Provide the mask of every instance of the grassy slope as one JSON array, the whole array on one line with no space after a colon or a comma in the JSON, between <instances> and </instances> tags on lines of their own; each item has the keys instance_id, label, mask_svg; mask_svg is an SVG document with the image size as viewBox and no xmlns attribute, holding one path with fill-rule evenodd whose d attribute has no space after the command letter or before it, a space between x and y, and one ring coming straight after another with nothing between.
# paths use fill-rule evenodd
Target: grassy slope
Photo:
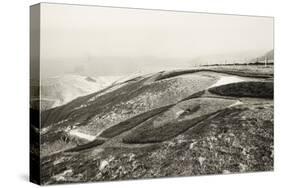
<instances>
[{"instance_id":1,"label":"grassy slope","mask_svg":"<svg viewBox=\"0 0 281 188\"><path fill-rule=\"evenodd\" d=\"M253 71L249 70L245 71L238 70L234 70L227 68L219 67L215 68L188 70L184 70L163 72L160 74L156 74L156 76L152 76L149 78L141 78L139 77L130 81L126 81L127 84L113 91L100 96L88 106L78 111L75 111L74 108L86 103L90 99L106 91L113 87L113 85L105 89L95 93L82 97L76 99L65 105L52 109L45 111L41 114L42 123L42 127L45 127L49 125L60 121L66 119L74 120L78 118L80 122L81 121L86 120L90 117L83 114L90 114L92 116L100 113L108 109L115 104L124 101L128 101L129 98L132 98L148 90L160 92L161 90L166 89L162 82L161 87L157 83L157 81L168 79L182 75L190 74L202 71L208 71L220 73L224 73L248 77L267 78L271 78L273 75L273 73L266 73L259 71ZM153 78L150 82L155 82L155 84L147 85L143 85L146 81ZM110 106L107 106L110 101ZM95 105L95 108L90 108Z\"/></svg>"},{"instance_id":2,"label":"grassy slope","mask_svg":"<svg viewBox=\"0 0 281 188\"><path fill-rule=\"evenodd\" d=\"M235 172L244 172L264 170L273 170L273 106L272 101L260 103L261 99L254 99L251 103L218 111L215 115L211 113L200 117L182 121L167 120L168 122L159 127L152 127L151 122L177 104L149 111L120 122L104 131L100 136L109 139L128 131L123 140L123 144L102 147L105 140L99 140L81 145L65 152L61 152L42 158L42 182L49 184L56 183L111 180L129 179L151 177L209 174ZM141 80L130 82L126 87L122 87L113 92L97 98L93 103L94 108L87 107L74 113L72 108L87 101L96 94L79 98L68 105L47 112L45 117L55 115L49 122L61 120L65 117L74 117L81 116L79 121L85 122L89 117L104 111L120 101L127 101L128 97L133 97L148 90L156 92L164 87L157 85L145 85L146 80ZM271 96L273 92L273 83L257 85L250 83L237 87L232 85L227 89L222 86L215 89L213 93L238 97L246 91L255 97ZM205 93L199 90L183 98L179 101L200 97ZM164 77L160 78L157 83L173 78L175 74L165 73ZM63 175L62 179L56 179L56 175L62 174L66 170L72 171ZM155 144L138 147L143 143L155 143ZM187 114L187 117L199 109ZM107 164L102 169L100 164ZM47 138L44 140L56 140L57 138L51 139ZM66 121L61 127L68 125ZM48 134L44 136L52 137ZM263 89L259 89L261 85Z\"/></svg>"},{"instance_id":3,"label":"grassy slope","mask_svg":"<svg viewBox=\"0 0 281 188\"><path fill-rule=\"evenodd\" d=\"M155 109L154 109L148 112L146 112L124 121L118 124L107 129L100 134L100 137L111 138L120 134L123 132L133 128L139 124L158 114L159 114L171 107L172 106L166 106Z\"/></svg>"},{"instance_id":4,"label":"grassy slope","mask_svg":"<svg viewBox=\"0 0 281 188\"><path fill-rule=\"evenodd\" d=\"M60 180L59 183L78 181L95 181L114 180L157 177L194 175L258 171L273 170L273 128L272 115L273 117L272 105L265 107L257 103L251 106L231 108L222 111L216 115L200 123L176 137L168 141L145 147L128 148L124 147L120 148L111 147L105 148L98 153L99 149L85 150L72 155L66 154L59 154L48 157L42 159L43 167L42 172L43 183L58 183L57 180L50 177L66 170L72 169L72 173L64 175L65 180ZM62 161L56 165L52 166L52 162L60 160ZM101 163L108 164L103 168L101 168ZM98 154L92 154L96 150Z\"/></svg>"},{"instance_id":5,"label":"grassy slope","mask_svg":"<svg viewBox=\"0 0 281 188\"><path fill-rule=\"evenodd\" d=\"M241 83L237 83L229 84L217 87L211 88L210 87L209 91L215 94L226 96L239 97L247 97L264 98L273 99L273 91L274 87L273 86L273 82L243 82Z\"/></svg>"}]
</instances>

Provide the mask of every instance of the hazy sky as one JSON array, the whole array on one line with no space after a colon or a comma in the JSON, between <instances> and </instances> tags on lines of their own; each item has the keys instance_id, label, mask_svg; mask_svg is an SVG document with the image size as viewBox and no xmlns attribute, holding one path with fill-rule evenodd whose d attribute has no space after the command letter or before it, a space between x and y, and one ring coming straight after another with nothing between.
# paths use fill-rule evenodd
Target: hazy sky
<instances>
[{"instance_id":1,"label":"hazy sky","mask_svg":"<svg viewBox=\"0 0 281 188\"><path fill-rule=\"evenodd\" d=\"M224 15L190 13L180 12L109 8L86 6L60 5L58 4L41 4L41 76L50 76L83 69L88 73L95 75L126 74L141 69L155 68L155 70L173 66L188 65L189 60L195 58L215 54L222 54L257 51L265 51L273 49L273 19L266 17L255 17Z\"/></svg>"}]
</instances>

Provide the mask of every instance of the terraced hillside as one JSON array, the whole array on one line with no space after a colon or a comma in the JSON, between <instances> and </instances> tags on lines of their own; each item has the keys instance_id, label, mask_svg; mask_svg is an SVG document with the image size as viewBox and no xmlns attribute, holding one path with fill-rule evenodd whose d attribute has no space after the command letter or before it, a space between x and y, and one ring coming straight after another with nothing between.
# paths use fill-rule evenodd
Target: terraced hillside
<instances>
[{"instance_id":1,"label":"terraced hillside","mask_svg":"<svg viewBox=\"0 0 281 188\"><path fill-rule=\"evenodd\" d=\"M100 91L76 99L64 105L45 111L41 115L41 163L42 169L41 179L43 184L131 179L142 178L228 173L273 170L273 71L259 71L227 69L223 68L166 71L140 76L121 82L116 83Z\"/></svg>"}]
</instances>

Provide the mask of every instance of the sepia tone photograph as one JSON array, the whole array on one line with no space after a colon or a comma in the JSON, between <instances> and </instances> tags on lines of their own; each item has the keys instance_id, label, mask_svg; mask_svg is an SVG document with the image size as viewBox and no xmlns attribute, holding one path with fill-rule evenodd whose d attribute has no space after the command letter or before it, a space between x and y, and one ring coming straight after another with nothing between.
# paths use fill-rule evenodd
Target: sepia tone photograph
<instances>
[{"instance_id":1,"label":"sepia tone photograph","mask_svg":"<svg viewBox=\"0 0 281 188\"><path fill-rule=\"evenodd\" d=\"M155 178L244 173L249 172L274 171L274 128L273 124L274 104L273 98L274 88L274 18L263 16L249 16L173 11L46 3L30 6L30 169L31 181L42 185Z\"/></svg>"}]
</instances>

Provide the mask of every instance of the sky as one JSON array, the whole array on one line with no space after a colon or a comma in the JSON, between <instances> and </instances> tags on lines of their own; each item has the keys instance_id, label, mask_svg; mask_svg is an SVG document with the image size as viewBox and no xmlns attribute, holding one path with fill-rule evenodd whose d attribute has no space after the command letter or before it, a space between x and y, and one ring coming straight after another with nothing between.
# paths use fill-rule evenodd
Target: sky
<instances>
[{"instance_id":1,"label":"sky","mask_svg":"<svg viewBox=\"0 0 281 188\"><path fill-rule=\"evenodd\" d=\"M231 54L247 54L251 55L265 52L273 49L273 18L268 17L241 16L165 11L157 11L137 9L108 8L104 7L66 5L41 3L41 37L40 42L41 75L44 77L59 75L74 72L82 72L93 76L116 75L122 75L144 70L153 70L157 71L167 68L183 68L195 65L192 60L204 57L216 57L220 55Z\"/></svg>"}]
</instances>

